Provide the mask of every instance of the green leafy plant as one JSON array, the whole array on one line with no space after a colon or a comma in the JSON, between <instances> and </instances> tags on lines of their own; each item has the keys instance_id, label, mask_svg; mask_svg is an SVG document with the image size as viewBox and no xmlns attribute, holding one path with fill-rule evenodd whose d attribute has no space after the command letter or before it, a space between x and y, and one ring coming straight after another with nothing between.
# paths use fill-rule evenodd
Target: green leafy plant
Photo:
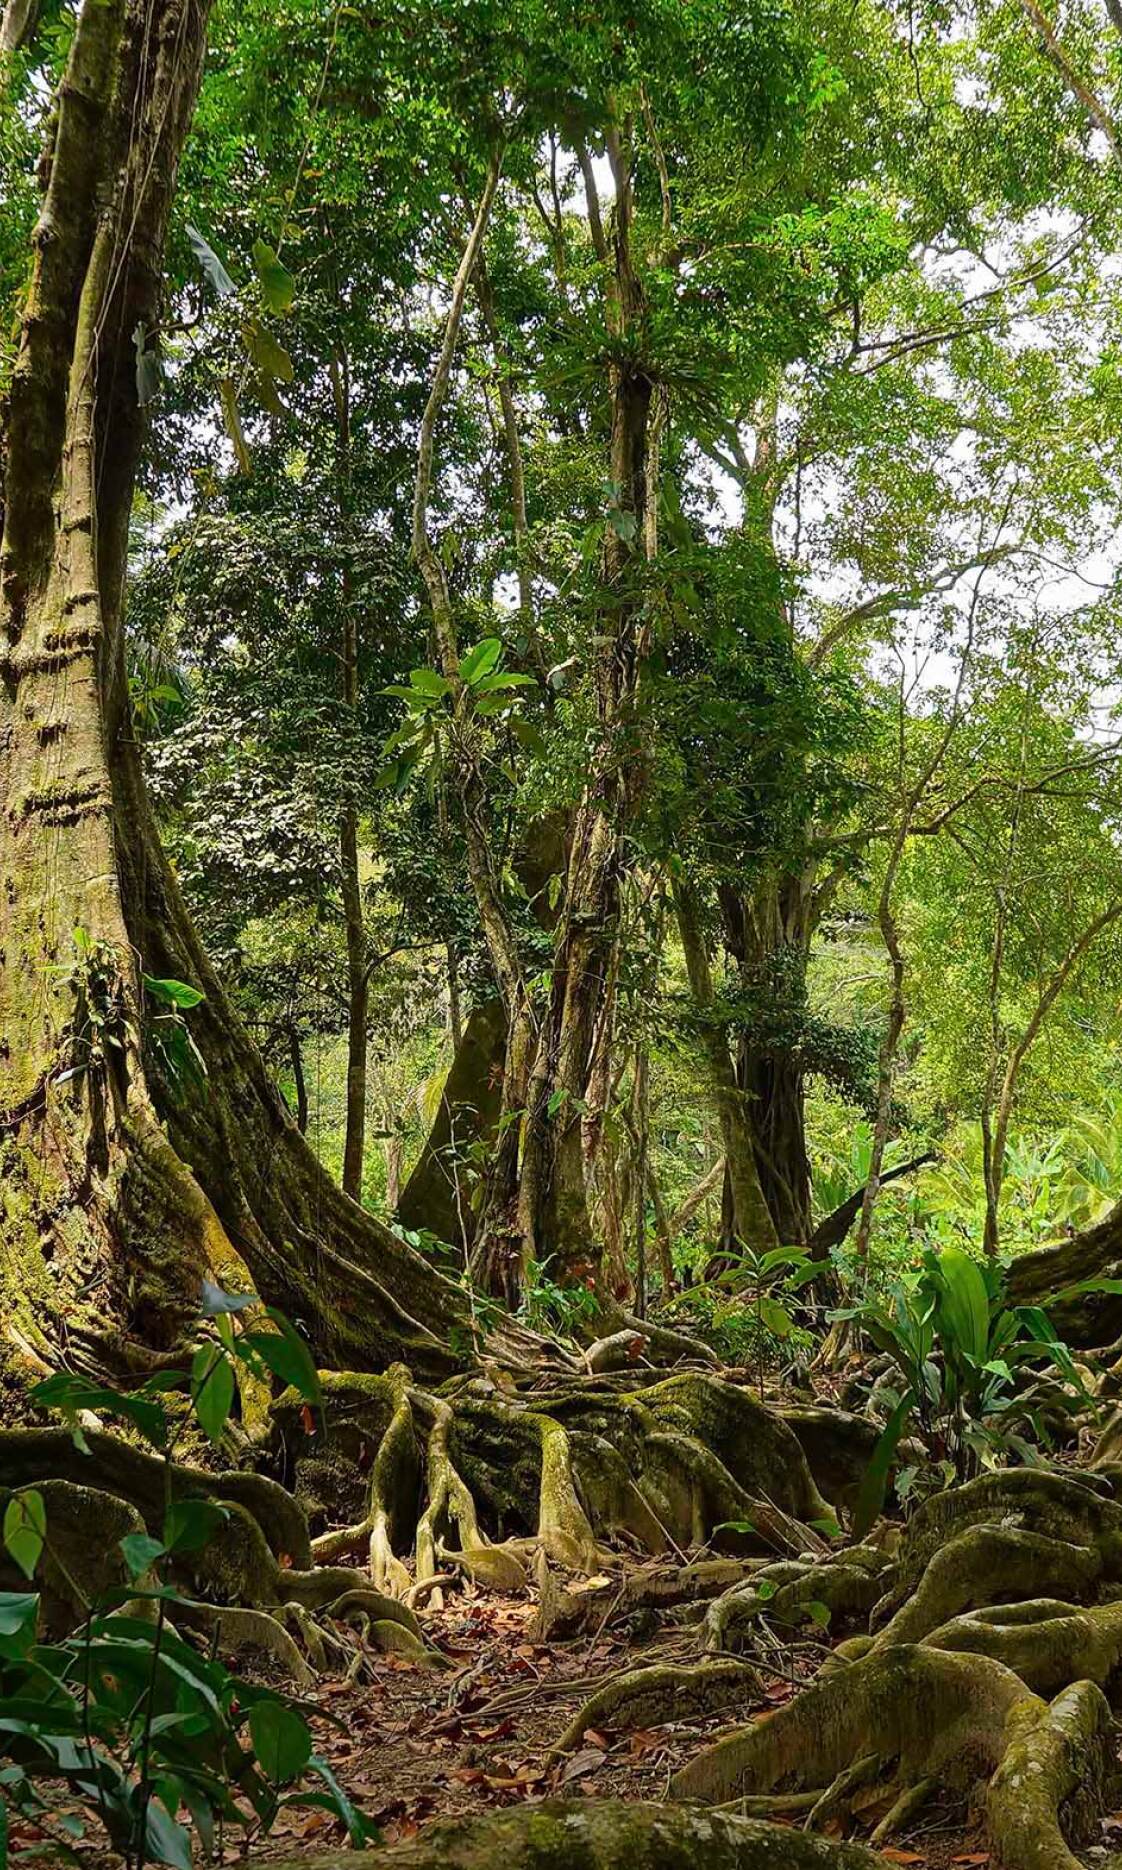
<instances>
[{"instance_id":1,"label":"green leafy plant","mask_svg":"<svg viewBox=\"0 0 1122 1870\"><path fill-rule=\"evenodd\" d=\"M0 1870L8 1863L8 1809L33 1822L50 1839L54 1862L75 1861L73 1847L96 1821L130 1870L154 1861L192 1870L191 1828L208 1858L229 1828L242 1831L247 1844L268 1833L286 1806L315 1806L333 1813L358 1847L374 1835L314 1748L301 1703L232 1675L218 1658L203 1656L172 1627L176 1605L187 1601L168 1579L167 1568L212 1539L228 1512L212 1500L171 1498L171 1460L184 1418L174 1416L167 1400L176 1391L187 1396L195 1419L213 1442L220 1438L235 1400L239 1371L275 1375L316 1407L322 1401L315 1367L305 1342L279 1311L263 1309L270 1328L238 1326L239 1315L259 1305L252 1294L230 1295L205 1282L203 1309L218 1337L199 1346L188 1370L163 1371L132 1392L121 1392L68 1372L49 1377L31 1393L34 1401L63 1415L80 1449L88 1448L78 1418L87 1409L118 1416L164 1456L167 1483L161 1531L128 1534L118 1543L129 1582L89 1602L53 1544L43 1497L34 1487L11 1494L1 1530L8 1555L31 1583L45 1552L63 1573L84 1613L79 1627L59 1642L39 1640L39 1595L33 1591L0 1593ZM60 1787L73 1810L61 1810L45 1795L48 1784Z\"/></svg>"},{"instance_id":2,"label":"green leafy plant","mask_svg":"<svg viewBox=\"0 0 1122 1870\"><path fill-rule=\"evenodd\" d=\"M966 1479L981 1468L997 1466L1012 1455L1029 1462L1038 1457L1017 1426L1029 1419L1042 1437L1034 1405L1039 1391L1038 1366L1050 1363L1066 1383L1072 1406L1086 1406L1090 1398L1070 1354L1041 1309L1005 1306L1000 1272L978 1264L962 1249L950 1243L937 1252L928 1248L913 1280L897 1282L887 1302L874 1298L830 1314L833 1319L852 1319L895 1364L904 1381L865 1474L855 1514L854 1531L859 1538L868 1530L882 1507L897 1448L910 1427L919 1430L941 1483ZM906 1483L905 1491L914 1491L915 1474Z\"/></svg>"},{"instance_id":3,"label":"green leafy plant","mask_svg":"<svg viewBox=\"0 0 1122 1870\"><path fill-rule=\"evenodd\" d=\"M407 720L385 743L386 762L375 779L377 785L402 791L417 770L432 765L439 755L441 729L450 716L455 693L454 683L437 669L417 667L410 672L408 684L390 684L380 692L404 702ZM472 646L460 660L458 678L472 716L481 718L508 713L515 704L515 690L536 685L533 677L503 669L503 645L497 637L488 637Z\"/></svg>"}]
</instances>

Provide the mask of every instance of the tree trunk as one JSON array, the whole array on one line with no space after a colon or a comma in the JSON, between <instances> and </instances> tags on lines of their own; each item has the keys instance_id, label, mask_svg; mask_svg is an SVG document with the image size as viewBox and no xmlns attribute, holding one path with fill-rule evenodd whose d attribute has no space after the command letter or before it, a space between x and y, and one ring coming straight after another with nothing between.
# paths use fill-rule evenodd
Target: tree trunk
<instances>
[{"instance_id":1,"label":"tree trunk","mask_svg":"<svg viewBox=\"0 0 1122 1870\"><path fill-rule=\"evenodd\" d=\"M557 1279L581 1278L595 1259L582 1145L583 1108L597 1037L610 1051L611 1031L600 1027L619 932L625 834L644 786L643 761L638 725L638 699L650 641L650 624L641 586L642 567L656 557L660 437L667 406L641 362L629 353L646 312L633 254L632 154L626 129L610 126L605 137L616 190L611 250L601 223L597 191L587 151L580 152L594 246L606 273L606 319L621 352L608 366L611 418L608 470L616 509L607 517L601 554L602 628L592 660L598 729L589 778L574 817L552 972L554 990L544 1018L529 1092L519 1216L524 1249L549 1262Z\"/></svg>"},{"instance_id":2,"label":"tree trunk","mask_svg":"<svg viewBox=\"0 0 1122 1870\"><path fill-rule=\"evenodd\" d=\"M358 849L358 810L353 796L346 797L340 818L340 865L348 982L348 1030L342 1190L361 1204L365 1148L367 1085L367 1027L369 981ZM343 698L353 730L357 733L359 686L357 617L349 559L351 507L351 423L349 362L345 350L331 358L330 370L336 421L336 462L337 496L345 553L342 577L341 662Z\"/></svg>"},{"instance_id":3,"label":"tree trunk","mask_svg":"<svg viewBox=\"0 0 1122 1870\"><path fill-rule=\"evenodd\" d=\"M299 1132L303 1135L307 1132L309 1109L306 1080L303 1063L303 1052L299 1033L295 1024L289 1024L288 1031L289 1054L293 1077L293 1083L296 1102L296 1121Z\"/></svg>"},{"instance_id":4,"label":"tree trunk","mask_svg":"<svg viewBox=\"0 0 1122 1870\"><path fill-rule=\"evenodd\" d=\"M725 1032L713 1015L714 995L707 950L696 898L687 883L676 886L675 901L687 973L700 1021L699 1042L707 1067L724 1147L726 1182L730 1199L730 1235L739 1238L756 1252L777 1246L779 1237L762 1191L755 1155L752 1116L745 1096L736 1079Z\"/></svg>"},{"instance_id":5,"label":"tree trunk","mask_svg":"<svg viewBox=\"0 0 1122 1870\"><path fill-rule=\"evenodd\" d=\"M55 111L29 293L5 417L4 535L0 555L0 799L0 1230L6 1267L0 1304L9 1338L51 1356L64 1321L70 1357L105 1359L128 1332L167 1345L196 1308L201 1274L256 1288L302 1326L325 1359L368 1366L400 1359L443 1373L460 1361L449 1345L466 1321L462 1295L338 1191L316 1161L204 957L156 835L129 713L122 608L129 514L144 421L136 397L134 332L157 330L166 221L199 80L209 0L87 0L79 17ZM207 1074L197 1083L170 1061L166 1005L145 993L142 976L191 982L206 998L185 1016Z\"/></svg>"},{"instance_id":6,"label":"tree trunk","mask_svg":"<svg viewBox=\"0 0 1122 1870\"><path fill-rule=\"evenodd\" d=\"M737 1082L752 1114L753 1146L761 1188L779 1238L787 1243L805 1243L812 1226L810 1167L806 1139L804 1070L797 1042L782 1047L744 1036L737 1050ZM764 879L750 895L723 888L718 896L725 940L738 965L746 992L778 992L797 1006L803 995L811 944L820 919L822 904L816 863L810 860L799 869Z\"/></svg>"},{"instance_id":7,"label":"tree trunk","mask_svg":"<svg viewBox=\"0 0 1122 1870\"><path fill-rule=\"evenodd\" d=\"M490 1146L500 1114L504 1061L507 1043L507 1022L501 1001L492 998L471 1009L444 1086L433 1126L396 1206L401 1222L413 1229L424 1228L465 1252L471 1248L474 1232L470 1153L477 1145Z\"/></svg>"}]
</instances>

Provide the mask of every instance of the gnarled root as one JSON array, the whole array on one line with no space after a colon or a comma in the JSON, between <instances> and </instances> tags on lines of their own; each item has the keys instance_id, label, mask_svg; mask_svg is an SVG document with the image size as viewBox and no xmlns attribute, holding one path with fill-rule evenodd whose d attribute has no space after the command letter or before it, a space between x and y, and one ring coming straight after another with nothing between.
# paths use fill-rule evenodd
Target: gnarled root
<instances>
[{"instance_id":1,"label":"gnarled root","mask_svg":"<svg viewBox=\"0 0 1122 1870\"><path fill-rule=\"evenodd\" d=\"M986 1810L994 1853L1006 1870L1076 1870L1069 1842L1086 1842L1117 1776L1113 1724L1106 1699L1094 1682L1083 1680L1066 1687L1049 1703L1030 1691L1018 1674L990 1656L913 1645L879 1647L861 1660L821 1677L799 1697L756 1726L732 1735L685 1766L671 1783L675 1796L720 1801L827 1786L810 1811L809 1824L839 1813L856 1787L882 1775L893 1802L873 1837L881 1842L937 1787L968 1798L987 1779Z\"/></svg>"},{"instance_id":2,"label":"gnarled root","mask_svg":"<svg viewBox=\"0 0 1122 1870\"><path fill-rule=\"evenodd\" d=\"M1092 1683L1079 1680L1046 1705L1035 1698L1014 1708L1008 1721L1006 1752L990 1783L987 1798L988 1826L998 1861L1009 1870L1078 1870L1078 1861L1067 1844L1085 1844L1098 1835L1098 1818L1118 1780L1114 1726L1105 1697Z\"/></svg>"},{"instance_id":3,"label":"gnarled root","mask_svg":"<svg viewBox=\"0 0 1122 1870\"><path fill-rule=\"evenodd\" d=\"M914 1590L879 1631L878 1642L893 1644L917 1642L962 1612L992 1604L996 1587L1011 1599L1043 1597L1082 1599L1090 1593L1103 1575L1103 1559L1098 1548L1012 1528L983 1524L972 1525L933 1554Z\"/></svg>"},{"instance_id":4,"label":"gnarled root","mask_svg":"<svg viewBox=\"0 0 1122 1870\"><path fill-rule=\"evenodd\" d=\"M365 1508L347 1527L320 1532L314 1547L320 1560L369 1544L374 1581L399 1597L451 1566L505 1590L522 1588L526 1560L537 1547L568 1570L593 1573L609 1558L602 1542L619 1534L654 1556L718 1538L733 1549L823 1555L828 1545L806 1520L831 1517L792 1429L745 1391L697 1369L654 1380L654 1372L630 1371L622 1388L609 1377L560 1374L550 1383L536 1375L528 1395L481 1377L450 1383L441 1395L416 1389L400 1367L379 1378L325 1372L326 1433L311 1434L296 1396L288 1393L273 1408L277 1429L298 1487L312 1488L311 1507L319 1512L333 1476L340 1496ZM427 1496L418 1519L414 1505L419 1471ZM414 1585L403 1562L412 1543L416 1557ZM441 1585L433 1584L430 1601L439 1605Z\"/></svg>"},{"instance_id":5,"label":"gnarled root","mask_svg":"<svg viewBox=\"0 0 1122 1870\"><path fill-rule=\"evenodd\" d=\"M807 1621L809 1605L824 1605L838 1623L869 1614L883 1595L887 1557L870 1547L858 1546L841 1553L835 1560L813 1563L794 1559L763 1567L748 1582L739 1584L710 1603L705 1616L705 1646L710 1651L739 1653L749 1644L762 1616L786 1628Z\"/></svg>"},{"instance_id":6,"label":"gnarled root","mask_svg":"<svg viewBox=\"0 0 1122 1870\"><path fill-rule=\"evenodd\" d=\"M860 1661L819 1678L798 1697L755 1726L734 1733L687 1764L672 1780L673 1796L720 1803L740 1795L830 1786L856 1761L876 1752L900 1788L926 1776L961 1791L978 1779L980 1767L989 1776L1004 1754L1007 1715L1017 1703L1034 1698L1011 1671L985 1657L949 1654L914 1646L882 1648Z\"/></svg>"},{"instance_id":7,"label":"gnarled root","mask_svg":"<svg viewBox=\"0 0 1122 1870\"><path fill-rule=\"evenodd\" d=\"M919 1507L906 1527L898 1552L897 1602L912 1592L933 1556L952 1539L972 1525L985 1523L1028 1531L1075 1546L1097 1546L1104 1579L1122 1578L1122 1506L1106 1496L1107 1483L1097 1477L1024 1467L984 1474L975 1480L932 1496Z\"/></svg>"},{"instance_id":8,"label":"gnarled root","mask_svg":"<svg viewBox=\"0 0 1122 1870\"><path fill-rule=\"evenodd\" d=\"M988 1655L1012 1669L1037 1695L1053 1696L1074 1681L1090 1681L1114 1698L1122 1664L1122 1602L1085 1608L1045 1599L977 1610L953 1619L924 1638L924 1647Z\"/></svg>"},{"instance_id":9,"label":"gnarled root","mask_svg":"<svg viewBox=\"0 0 1122 1870\"><path fill-rule=\"evenodd\" d=\"M380 1854L379 1861L394 1870L622 1870L684 1870L685 1866L704 1865L705 1870L884 1870L882 1861L860 1846L840 1844L754 1819L674 1805L580 1800L527 1805L471 1820L440 1823L416 1840ZM353 1856L341 1854L316 1858L317 1870L353 1870ZM275 1870L306 1870L306 1860L290 1859L277 1865Z\"/></svg>"},{"instance_id":10,"label":"gnarled root","mask_svg":"<svg viewBox=\"0 0 1122 1870\"><path fill-rule=\"evenodd\" d=\"M728 1708L743 1708L759 1694L759 1677L750 1664L729 1660L707 1662L695 1667L660 1665L628 1671L608 1682L585 1703L551 1749L556 1756L577 1747L588 1728L612 1727L630 1730L717 1713Z\"/></svg>"}]
</instances>

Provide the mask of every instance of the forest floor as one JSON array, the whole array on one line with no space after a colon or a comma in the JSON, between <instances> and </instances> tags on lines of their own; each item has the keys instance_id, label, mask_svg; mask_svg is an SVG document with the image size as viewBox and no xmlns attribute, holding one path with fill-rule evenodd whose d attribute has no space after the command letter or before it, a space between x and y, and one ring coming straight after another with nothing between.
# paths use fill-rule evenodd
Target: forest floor
<instances>
[{"instance_id":1,"label":"forest floor","mask_svg":"<svg viewBox=\"0 0 1122 1870\"><path fill-rule=\"evenodd\" d=\"M696 1664L700 1654L696 1631L678 1625L639 1635L633 1627L605 1628L597 1635L546 1644L533 1639L536 1594L510 1597L469 1587L423 1618L426 1637L446 1657L446 1670L427 1668L394 1656L371 1657L366 1683L324 1680L314 1696L333 1718L313 1721L317 1748L389 1844L411 1838L433 1821L556 1796L653 1800L666 1798L672 1773L723 1732L765 1716L790 1698L815 1669L809 1656L793 1660L793 1680L775 1679L738 1711L633 1730L588 1730L578 1749L559 1757L551 1751L574 1713L596 1688L625 1670L661 1663ZM928 1870L991 1865L981 1813L938 1803L926 1806L913 1828L879 1853L888 1863ZM292 1856L295 1844L314 1850L340 1845L340 1832L328 1814L290 1810L252 1854L257 1863ZM1122 1811L1103 1818L1102 1841L1077 1854L1089 1868L1122 1862ZM869 1829L891 1802L875 1786L860 1822ZM841 1819L825 1825L825 1835L841 1837L846 1829Z\"/></svg>"}]
</instances>

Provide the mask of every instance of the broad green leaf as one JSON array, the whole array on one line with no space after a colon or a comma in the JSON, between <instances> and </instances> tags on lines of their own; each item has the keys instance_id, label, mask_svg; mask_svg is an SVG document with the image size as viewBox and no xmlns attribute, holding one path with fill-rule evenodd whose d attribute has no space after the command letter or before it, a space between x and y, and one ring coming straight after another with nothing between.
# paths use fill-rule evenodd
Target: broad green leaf
<instances>
[{"instance_id":1,"label":"broad green leaf","mask_svg":"<svg viewBox=\"0 0 1122 1870\"><path fill-rule=\"evenodd\" d=\"M263 1772L273 1785L288 1784L304 1770L312 1755L312 1739L307 1725L299 1715L278 1701L263 1700L250 1709L249 1730L255 1754Z\"/></svg>"},{"instance_id":2,"label":"broad green leaf","mask_svg":"<svg viewBox=\"0 0 1122 1870\"><path fill-rule=\"evenodd\" d=\"M42 1495L37 1490L29 1489L13 1495L6 1507L3 1524L3 1541L8 1554L28 1579L33 1577L45 1543L46 1527L46 1510Z\"/></svg>"},{"instance_id":3,"label":"broad green leaf","mask_svg":"<svg viewBox=\"0 0 1122 1870\"><path fill-rule=\"evenodd\" d=\"M951 1243L943 1247L938 1256L938 1275L941 1288L937 1307L944 1352L958 1352L972 1356L980 1363L986 1359L989 1340L989 1298L981 1268L963 1249Z\"/></svg>"},{"instance_id":4,"label":"broad green leaf","mask_svg":"<svg viewBox=\"0 0 1122 1870\"><path fill-rule=\"evenodd\" d=\"M133 332L133 342L136 354L135 373L138 404L143 408L158 395L163 381L163 374L159 351L147 347L147 334L143 324L138 322Z\"/></svg>"},{"instance_id":5,"label":"broad green leaf","mask_svg":"<svg viewBox=\"0 0 1122 1870\"><path fill-rule=\"evenodd\" d=\"M203 1317L216 1317L229 1313L238 1313L258 1302L257 1295L252 1293L238 1294L230 1294L204 1277L201 1284L201 1300L200 1309Z\"/></svg>"},{"instance_id":6,"label":"broad green leaf","mask_svg":"<svg viewBox=\"0 0 1122 1870\"><path fill-rule=\"evenodd\" d=\"M362 1848L377 1839L379 1835L377 1827L359 1812L340 1786L329 1766L318 1756L312 1756L308 1762L308 1769L318 1775L329 1788L328 1808L333 1808L342 1819L347 1829L350 1843L356 1848ZM305 1798L311 1803L324 1795L306 1794Z\"/></svg>"},{"instance_id":7,"label":"broad green leaf","mask_svg":"<svg viewBox=\"0 0 1122 1870\"><path fill-rule=\"evenodd\" d=\"M192 1870L192 1852L189 1832L174 1820L157 1798L150 1798L145 1813L145 1836L147 1855L156 1861L174 1866L174 1870Z\"/></svg>"},{"instance_id":8,"label":"broad green leaf","mask_svg":"<svg viewBox=\"0 0 1122 1870\"><path fill-rule=\"evenodd\" d=\"M504 671L482 676L474 680L471 685L475 694L489 694L497 692L537 686L535 679L530 675Z\"/></svg>"},{"instance_id":9,"label":"broad green leaf","mask_svg":"<svg viewBox=\"0 0 1122 1870\"><path fill-rule=\"evenodd\" d=\"M187 1553L202 1549L229 1517L227 1509L207 1500L191 1498L172 1502L165 1515L163 1534L165 1548L170 1553Z\"/></svg>"},{"instance_id":10,"label":"broad green leaf","mask_svg":"<svg viewBox=\"0 0 1122 1870\"><path fill-rule=\"evenodd\" d=\"M492 637L482 640L467 651L460 663L460 677L467 687L474 687L480 679L490 674L495 668L502 654L502 644L500 639Z\"/></svg>"},{"instance_id":11,"label":"broad green leaf","mask_svg":"<svg viewBox=\"0 0 1122 1870\"><path fill-rule=\"evenodd\" d=\"M154 998L181 1009L193 1008L204 1001L205 995L199 990L188 983L173 979L161 979L142 974L142 983L146 992Z\"/></svg>"},{"instance_id":12,"label":"broad green leaf","mask_svg":"<svg viewBox=\"0 0 1122 1870\"><path fill-rule=\"evenodd\" d=\"M215 1347L204 1345L196 1352L193 1362L191 1380L191 1397L197 1420L212 1443L218 1443L232 1407L235 1391L234 1371L226 1356Z\"/></svg>"},{"instance_id":13,"label":"broad green leaf","mask_svg":"<svg viewBox=\"0 0 1122 1870\"><path fill-rule=\"evenodd\" d=\"M40 1596L32 1593L0 1592L0 1656L15 1659L24 1656L35 1643Z\"/></svg>"},{"instance_id":14,"label":"broad green leaf","mask_svg":"<svg viewBox=\"0 0 1122 1870\"><path fill-rule=\"evenodd\" d=\"M266 1315L277 1327L276 1331L246 1333L237 1341L236 1352L245 1359L245 1352L256 1354L277 1377L296 1388L305 1399L317 1405L321 1403L321 1390L315 1364L308 1346L280 1312L269 1307Z\"/></svg>"},{"instance_id":15,"label":"broad green leaf","mask_svg":"<svg viewBox=\"0 0 1122 1870\"><path fill-rule=\"evenodd\" d=\"M253 263L267 308L274 313L284 315L291 311L295 295L295 282L292 276L282 264L275 250L263 240L259 239L254 242L252 250Z\"/></svg>"},{"instance_id":16,"label":"broad green leaf","mask_svg":"<svg viewBox=\"0 0 1122 1870\"><path fill-rule=\"evenodd\" d=\"M197 228L188 223L186 230L191 245L203 269L211 280L220 297L232 296L236 289L233 281L217 254Z\"/></svg>"},{"instance_id":17,"label":"broad green leaf","mask_svg":"<svg viewBox=\"0 0 1122 1870\"><path fill-rule=\"evenodd\" d=\"M442 697L450 693L450 684L440 671L427 667L419 667L410 671L410 683L413 689L421 691L428 696Z\"/></svg>"},{"instance_id":18,"label":"broad green leaf","mask_svg":"<svg viewBox=\"0 0 1122 1870\"><path fill-rule=\"evenodd\" d=\"M135 1580L145 1574L156 1561L164 1554L165 1548L161 1542L144 1533L135 1533L124 1536L119 1542L130 1577Z\"/></svg>"},{"instance_id":19,"label":"broad green leaf","mask_svg":"<svg viewBox=\"0 0 1122 1870\"><path fill-rule=\"evenodd\" d=\"M793 1328L794 1322L790 1314L782 1304L770 1297L763 1297L759 1302L759 1312L762 1324L775 1338L784 1339L789 1336Z\"/></svg>"},{"instance_id":20,"label":"broad green leaf","mask_svg":"<svg viewBox=\"0 0 1122 1870\"><path fill-rule=\"evenodd\" d=\"M242 329L243 340L251 358L264 378L270 380L275 379L287 384L294 380L294 367L289 353L259 320L254 319L245 324Z\"/></svg>"},{"instance_id":21,"label":"broad green leaf","mask_svg":"<svg viewBox=\"0 0 1122 1870\"><path fill-rule=\"evenodd\" d=\"M122 1393L99 1385L73 1373L59 1372L34 1386L30 1393L31 1399L41 1406L57 1410L69 1419L82 1409L115 1414L131 1422L153 1446L161 1449L166 1445L167 1425L163 1409L159 1402L139 1394ZM88 1447L83 1445L83 1452L89 1453Z\"/></svg>"},{"instance_id":22,"label":"broad green leaf","mask_svg":"<svg viewBox=\"0 0 1122 1870\"><path fill-rule=\"evenodd\" d=\"M863 1539L875 1522L883 1507L889 1474L896 1450L915 1406L915 1394L909 1390L902 1398L894 1410L878 1440L861 1483L853 1517L852 1536L856 1543Z\"/></svg>"}]
</instances>

